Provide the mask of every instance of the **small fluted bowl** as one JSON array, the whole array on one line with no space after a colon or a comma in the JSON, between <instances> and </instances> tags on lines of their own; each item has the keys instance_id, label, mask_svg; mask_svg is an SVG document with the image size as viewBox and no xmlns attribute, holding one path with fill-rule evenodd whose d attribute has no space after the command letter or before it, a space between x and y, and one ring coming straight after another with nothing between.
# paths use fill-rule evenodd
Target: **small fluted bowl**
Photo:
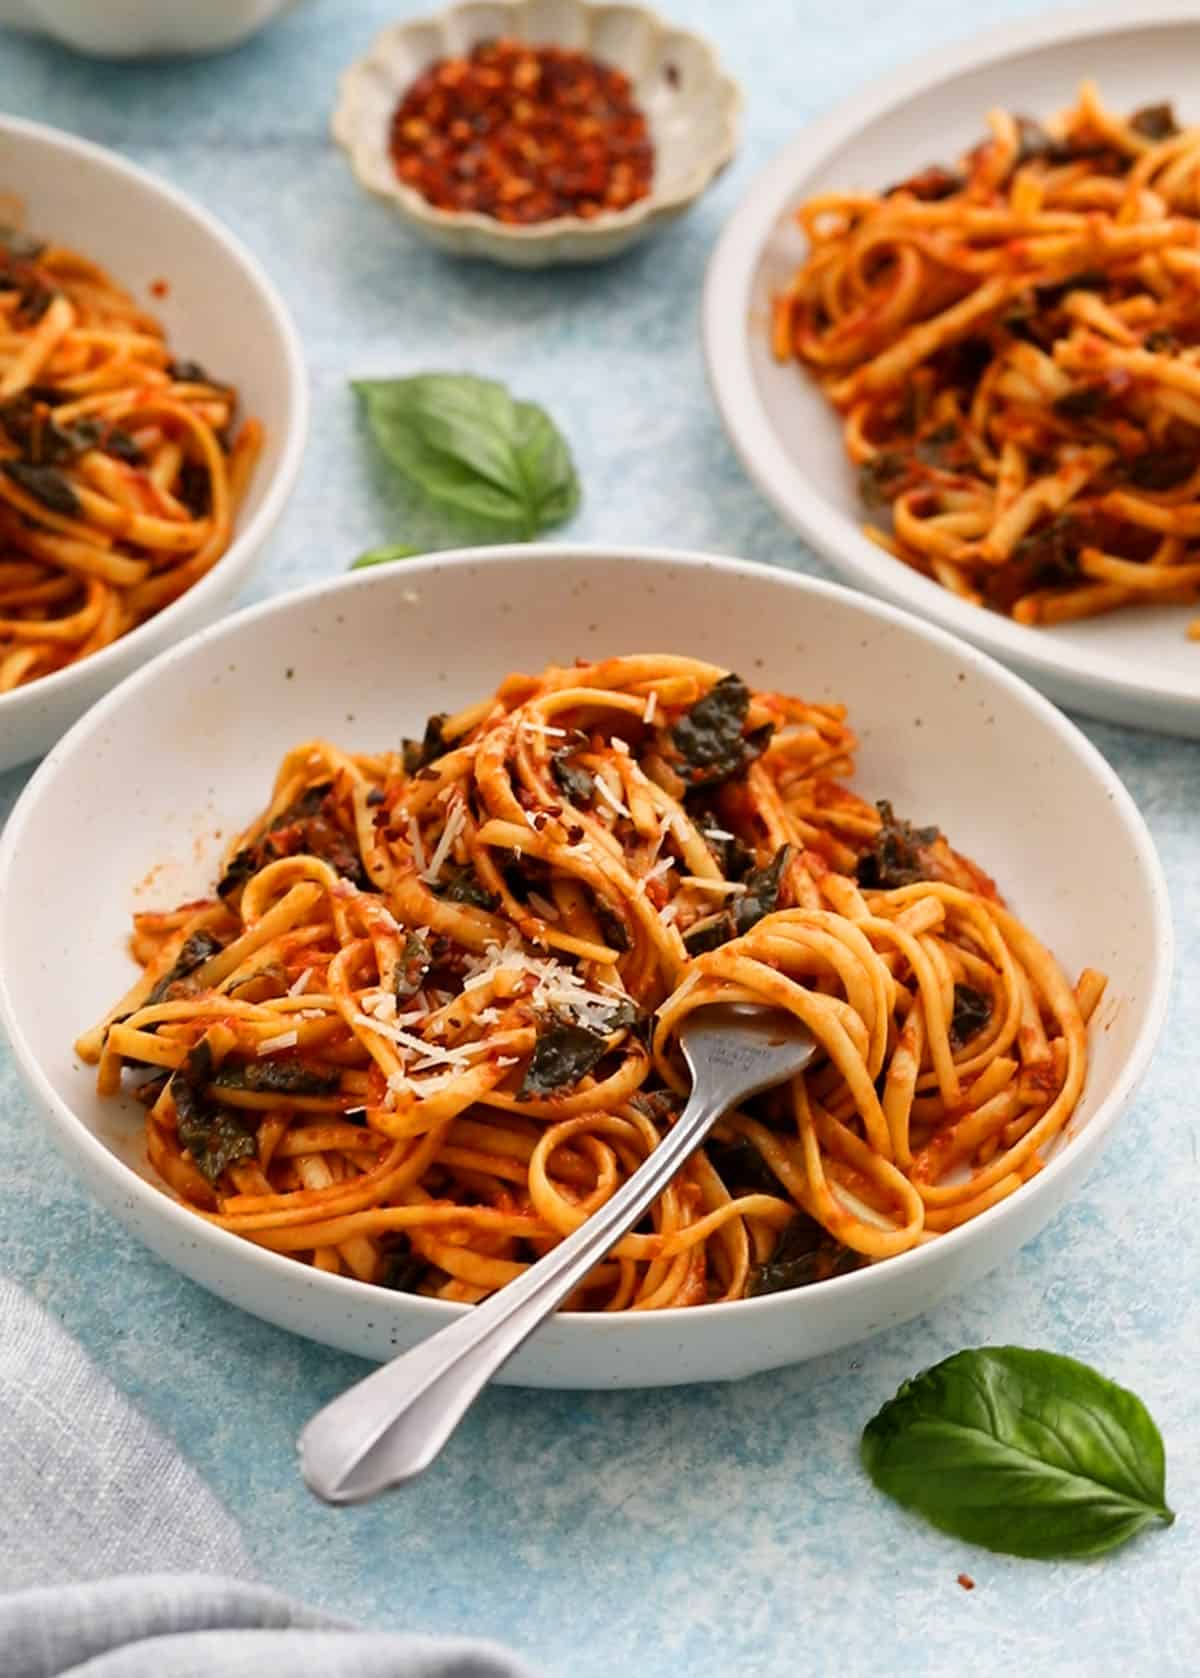
<instances>
[{"instance_id":1,"label":"small fluted bowl","mask_svg":"<svg viewBox=\"0 0 1200 1678\"><path fill-rule=\"evenodd\" d=\"M382 32L366 55L343 72L332 128L362 186L391 205L413 229L444 251L519 267L588 262L615 256L688 209L730 161L737 148L741 96L737 84L722 68L712 47L698 35L670 25L640 5L588 4L583 0L463 0L432 17L395 24ZM435 60L466 54L477 43L500 35L580 51L622 70L631 80L634 97L647 116L656 153L650 194L624 209L589 218L565 216L527 225L512 225L476 211L448 211L436 207L397 177L389 149L390 122L395 108L413 81Z\"/></svg>"}]
</instances>

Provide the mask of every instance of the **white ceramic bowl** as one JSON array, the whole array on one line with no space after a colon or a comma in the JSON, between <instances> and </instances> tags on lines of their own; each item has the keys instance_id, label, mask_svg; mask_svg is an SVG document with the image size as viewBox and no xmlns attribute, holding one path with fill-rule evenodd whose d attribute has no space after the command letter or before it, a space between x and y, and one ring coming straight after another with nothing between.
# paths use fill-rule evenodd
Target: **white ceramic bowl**
<instances>
[{"instance_id":1,"label":"white ceramic bowl","mask_svg":"<svg viewBox=\"0 0 1200 1678\"><path fill-rule=\"evenodd\" d=\"M861 532L862 510L842 445L840 422L814 381L794 364L776 364L769 345L770 296L790 279L806 248L791 213L804 198L830 189L873 191L934 160L951 162L981 136L987 110L997 105L1037 117L1070 105L1083 78L1094 78L1108 104L1119 112L1173 97L1184 121L1200 122L1200 103L1186 70L1200 50L1200 13L1195 0L1103 0L1085 10L1058 11L987 30L887 74L805 129L755 181L713 252L704 294L704 337L710 380L722 418L747 471L781 515L848 580L946 626L1006 662L1059 702L1110 720L1200 737L1200 647L1184 634L1193 607L1138 608L1050 628L1028 627L962 600L873 545Z\"/></svg>"},{"instance_id":2,"label":"white ceramic bowl","mask_svg":"<svg viewBox=\"0 0 1200 1678\"><path fill-rule=\"evenodd\" d=\"M299 342L285 305L253 256L206 212L169 186L106 150L51 128L0 115L0 192L15 192L25 201L28 227L69 244L97 261L163 322L176 355L201 362L237 385L244 412L262 419L267 440L227 552L203 579L164 611L99 653L0 697L0 770L42 753L103 693L158 651L219 614L247 580L289 494L300 465L308 424L307 380ZM148 288L157 280L166 280L170 293L160 301Z\"/></svg>"},{"instance_id":3,"label":"white ceramic bowl","mask_svg":"<svg viewBox=\"0 0 1200 1678\"><path fill-rule=\"evenodd\" d=\"M163 0L39 0L0 0L0 23L27 32L45 34L79 51L102 56L128 58L148 55L205 53L230 48L251 37L296 0L174 0L164 5Z\"/></svg>"},{"instance_id":4,"label":"white ceramic bowl","mask_svg":"<svg viewBox=\"0 0 1200 1678\"><path fill-rule=\"evenodd\" d=\"M208 1225L154 1183L143 1154L141 1108L98 1098L70 1043L133 978L125 946L130 908L167 905L211 888L221 840L260 809L279 758L290 744L319 733L369 750L389 747L436 711L485 693L510 669L620 651L670 649L730 664L750 681L846 701L862 741L856 785L921 821L935 821L995 872L1017 911L1045 938L1072 974L1088 962L1107 970L1111 984L1093 1028L1090 1078L1068 1143L1028 1186L962 1229L881 1265L793 1293L689 1310L559 1317L538 1332L504 1373L510 1382L557 1386L629 1386L731 1378L821 1354L927 1309L945 1293L975 1280L1042 1228L1090 1170L1148 1062L1165 1012L1172 939L1166 892L1150 837L1127 792L1093 747L1052 706L985 656L891 608L800 576L703 556L543 545L441 555L343 577L254 607L166 653L98 705L54 750L32 780L0 841L0 1014L30 1093L69 1159L107 1208L167 1261L233 1303L309 1337L378 1360L419 1339L464 1309L324 1274ZM81 867L75 837L84 825L103 872ZM1012 786L1020 785L1021 820L1013 820Z\"/></svg>"},{"instance_id":5,"label":"white ceramic bowl","mask_svg":"<svg viewBox=\"0 0 1200 1678\"><path fill-rule=\"evenodd\" d=\"M736 83L723 71L710 45L699 36L664 22L643 6L587 3L583 0L464 0L433 17L394 24L378 37L367 55L344 72L332 128L363 186L392 205L414 230L443 250L520 267L587 262L616 255L685 211L731 160L737 145L741 97ZM502 35L584 51L623 70L632 80L635 98L646 113L657 152L651 194L625 210L592 218L564 217L528 226L510 226L480 213L439 210L396 177L388 149L390 118L403 93L432 61L468 52L477 42Z\"/></svg>"}]
</instances>

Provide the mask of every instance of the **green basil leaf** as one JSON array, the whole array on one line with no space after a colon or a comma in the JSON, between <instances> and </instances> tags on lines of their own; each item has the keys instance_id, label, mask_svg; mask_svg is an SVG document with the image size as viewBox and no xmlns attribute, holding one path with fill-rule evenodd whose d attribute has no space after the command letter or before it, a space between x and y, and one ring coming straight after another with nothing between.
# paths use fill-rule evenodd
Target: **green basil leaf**
<instances>
[{"instance_id":1,"label":"green basil leaf","mask_svg":"<svg viewBox=\"0 0 1200 1678\"><path fill-rule=\"evenodd\" d=\"M1079 1361L1047 1352L1009 1346L962 1351L906 1383L865 1427L861 1460L876 1487L949 1534L1002 1553L1045 1559L1089 1557L1113 1549L1153 1523L1170 1524L1175 1519L1165 1502L1165 1462L1161 1435L1140 1400Z\"/></svg>"},{"instance_id":2,"label":"green basil leaf","mask_svg":"<svg viewBox=\"0 0 1200 1678\"><path fill-rule=\"evenodd\" d=\"M353 570L371 567L413 557L419 554L422 550L416 547L402 544L386 544L364 552L353 561L349 569Z\"/></svg>"},{"instance_id":3,"label":"green basil leaf","mask_svg":"<svg viewBox=\"0 0 1200 1678\"><path fill-rule=\"evenodd\" d=\"M354 382L379 448L404 476L438 503L496 528L503 535L527 540L569 518L579 504L579 483L567 444L549 416L536 404L515 401L502 383L463 374L428 374L402 379Z\"/></svg>"}]
</instances>

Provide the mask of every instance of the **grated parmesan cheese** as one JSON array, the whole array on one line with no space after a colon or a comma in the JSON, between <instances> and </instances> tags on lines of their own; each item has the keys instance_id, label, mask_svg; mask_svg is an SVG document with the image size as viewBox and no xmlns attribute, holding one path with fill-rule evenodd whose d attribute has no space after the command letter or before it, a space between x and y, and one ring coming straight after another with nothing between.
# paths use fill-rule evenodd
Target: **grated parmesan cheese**
<instances>
[{"instance_id":1,"label":"grated parmesan cheese","mask_svg":"<svg viewBox=\"0 0 1200 1678\"><path fill-rule=\"evenodd\" d=\"M352 1018L354 1023L388 1039L411 1053L431 1057L448 1066L460 1066L465 1064L467 1057L462 1049L444 1049L426 1042L390 1022L380 1021L357 1011Z\"/></svg>"},{"instance_id":2,"label":"grated parmesan cheese","mask_svg":"<svg viewBox=\"0 0 1200 1678\"><path fill-rule=\"evenodd\" d=\"M289 988L288 996L298 996L304 993L312 976L314 969L310 966L303 971Z\"/></svg>"},{"instance_id":3,"label":"grated parmesan cheese","mask_svg":"<svg viewBox=\"0 0 1200 1678\"><path fill-rule=\"evenodd\" d=\"M261 1057L276 1051L295 1047L298 1042L298 1030L292 1030L264 1040L257 1045L256 1054Z\"/></svg>"},{"instance_id":4,"label":"grated parmesan cheese","mask_svg":"<svg viewBox=\"0 0 1200 1678\"><path fill-rule=\"evenodd\" d=\"M745 894L747 888L744 883L710 879L690 875L682 877L681 884L718 896L739 896Z\"/></svg>"},{"instance_id":5,"label":"grated parmesan cheese","mask_svg":"<svg viewBox=\"0 0 1200 1678\"><path fill-rule=\"evenodd\" d=\"M528 896L529 906L543 919L549 921L556 921L560 918L558 909L544 897L540 894L531 891Z\"/></svg>"},{"instance_id":6,"label":"grated parmesan cheese","mask_svg":"<svg viewBox=\"0 0 1200 1678\"><path fill-rule=\"evenodd\" d=\"M706 828L703 831L705 837L724 842L730 842L734 840L735 835L729 831L718 828Z\"/></svg>"},{"instance_id":7,"label":"grated parmesan cheese","mask_svg":"<svg viewBox=\"0 0 1200 1678\"><path fill-rule=\"evenodd\" d=\"M410 816L408 822L408 838L413 857L418 873L423 876L426 869L426 857L418 823L415 816Z\"/></svg>"},{"instance_id":8,"label":"grated parmesan cheese","mask_svg":"<svg viewBox=\"0 0 1200 1678\"><path fill-rule=\"evenodd\" d=\"M602 776L596 776L594 782L596 791L611 808L618 814L627 818L631 815L627 808L616 795L611 792Z\"/></svg>"},{"instance_id":9,"label":"grated parmesan cheese","mask_svg":"<svg viewBox=\"0 0 1200 1678\"><path fill-rule=\"evenodd\" d=\"M426 868L421 871L421 879L431 884L438 882L443 867L466 822L466 808L462 797L458 796L447 808L445 825L434 852Z\"/></svg>"},{"instance_id":10,"label":"grated parmesan cheese","mask_svg":"<svg viewBox=\"0 0 1200 1678\"><path fill-rule=\"evenodd\" d=\"M655 718L658 696L656 690L652 690L646 700L642 719L645 724L651 724Z\"/></svg>"},{"instance_id":11,"label":"grated parmesan cheese","mask_svg":"<svg viewBox=\"0 0 1200 1678\"><path fill-rule=\"evenodd\" d=\"M503 947L493 943L482 957L472 958L463 986L465 992L476 990L491 982L499 972L525 973L536 981L530 1000L535 1009L572 1012L583 1024L604 1028L614 1005L608 997L582 984L575 973L552 956L536 956L528 954L514 935ZM620 991L609 993L624 997Z\"/></svg>"},{"instance_id":12,"label":"grated parmesan cheese","mask_svg":"<svg viewBox=\"0 0 1200 1678\"><path fill-rule=\"evenodd\" d=\"M362 1008L377 1020L395 1020L398 1001L393 994L380 990L361 993L360 1001Z\"/></svg>"},{"instance_id":13,"label":"grated parmesan cheese","mask_svg":"<svg viewBox=\"0 0 1200 1678\"><path fill-rule=\"evenodd\" d=\"M675 866L673 858L663 858L655 862L654 866L643 876L638 880L638 889L643 891L651 882L664 876Z\"/></svg>"}]
</instances>

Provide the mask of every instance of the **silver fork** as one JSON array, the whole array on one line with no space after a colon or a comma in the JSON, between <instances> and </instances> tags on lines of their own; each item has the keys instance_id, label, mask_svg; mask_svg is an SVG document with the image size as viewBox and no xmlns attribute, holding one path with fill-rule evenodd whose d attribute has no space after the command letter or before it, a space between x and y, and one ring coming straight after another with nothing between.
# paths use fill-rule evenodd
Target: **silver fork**
<instances>
[{"instance_id":1,"label":"silver fork","mask_svg":"<svg viewBox=\"0 0 1200 1678\"><path fill-rule=\"evenodd\" d=\"M298 1440L303 1475L310 1489L329 1504L363 1502L422 1473L437 1457L476 1396L532 1332L553 1312L653 1203L719 1118L746 1097L782 1082L802 1070L815 1052L815 1039L802 1023L782 1011L749 1004L714 1004L689 1014L680 1032L680 1045L693 1079L692 1093L677 1123L622 1187L574 1232L513 1281L452 1324L370 1374L314 1415Z\"/></svg>"}]
</instances>

